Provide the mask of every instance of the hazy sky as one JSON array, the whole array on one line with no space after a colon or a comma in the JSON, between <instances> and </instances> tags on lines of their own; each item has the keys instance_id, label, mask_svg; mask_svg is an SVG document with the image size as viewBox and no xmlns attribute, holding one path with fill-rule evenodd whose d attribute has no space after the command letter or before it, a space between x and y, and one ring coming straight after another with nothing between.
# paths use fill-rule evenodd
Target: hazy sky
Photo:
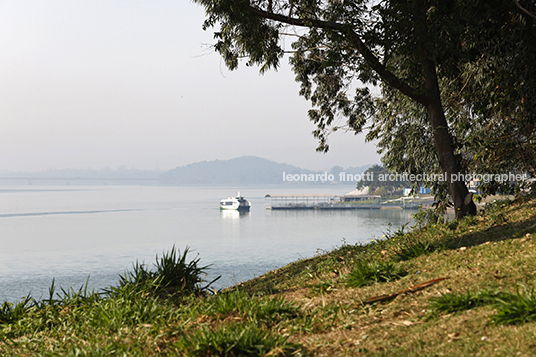
<instances>
[{"instance_id":1,"label":"hazy sky","mask_svg":"<svg viewBox=\"0 0 536 357\"><path fill-rule=\"evenodd\" d=\"M316 127L307 118L308 102L298 96L298 86L285 60L282 69L259 76L258 69L241 66L237 71L229 72L220 59L207 45L213 43L212 30L202 31L203 8L186 0L0 0L0 169L19 171L33 171L51 168L94 168L126 166L142 169L169 169L202 160L227 159L245 155L254 155L311 169L329 168L337 164L346 167L380 162L374 144L364 144L364 138L350 133L338 133L330 138L331 151L326 155L315 152L317 143L310 132Z\"/></svg>"}]
</instances>

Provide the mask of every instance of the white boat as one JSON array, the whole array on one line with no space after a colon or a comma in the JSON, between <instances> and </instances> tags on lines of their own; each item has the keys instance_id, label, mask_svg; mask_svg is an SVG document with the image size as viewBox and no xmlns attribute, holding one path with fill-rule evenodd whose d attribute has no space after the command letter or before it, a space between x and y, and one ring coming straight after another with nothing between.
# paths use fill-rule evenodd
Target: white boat
<instances>
[{"instance_id":1,"label":"white boat","mask_svg":"<svg viewBox=\"0 0 536 357\"><path fill-rule=\"evenodd\" d=\"M226 210L230 210L249 211L251 206L250 202L240 195L239 191L235 197L230 197L226 199L222 199L220 202L220 209Z\"/></svg>"}]
</instances>

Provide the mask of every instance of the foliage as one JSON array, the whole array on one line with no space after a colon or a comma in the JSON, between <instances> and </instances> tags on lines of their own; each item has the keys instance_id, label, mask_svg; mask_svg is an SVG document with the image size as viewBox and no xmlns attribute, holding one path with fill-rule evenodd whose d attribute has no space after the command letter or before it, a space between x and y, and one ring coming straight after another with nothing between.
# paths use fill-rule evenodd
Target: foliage
<instances>
[{"instance_id":1,"label":"foliage","mask_svg":"<svg viewBox=\"0 0 536 357\"><path fill-rule=\"evenodd\" d=\"M441 225L434 225L436 224L423 227L419 232L421 234L405 234L402 232L397 235L393 240L393 248L396 259L401 261L408 260L424 255L426 255L444 250L448 248L450 244L456 244L452 240L450 234L441 229Z\"/></svg>"},{"instance_id":2,"label":"foliage","mask_svg":"<svg viewBox=\"0 0 536 357\"><path fill-rule=\"evenodd\" d=\"M445 174L445 180L422 178L413 184L430 186L438 202L454 201L457 218L476 212L464 180L459 179L460 174L506 173L535 173L536 161L536 71L533 64L536 59L536 22L530 14L534 13L534 4L519 8L513 1L456 1L414 0L401 2L357 0L352 2L267 0L196 0L206 11L205 29L217 26L215 50L221 54L229 68L236 69L243 58L247 65L259 65L261 72L278 67L285 53L291 53L290 62L301 86L300 94L312 102L309 118L317 125L313 135L319 140L318 151L328 151L328 135L339 129L361 132L370 123L367 140L377 140L383 163L391 171L419 175ZM483 194L521 192L520 185L494 181L481 185ZM371 93L370 86L379 86L382 96L378 98ZM285 46L285 37L292 37L291 50Z\"/></svg>"},{"instance_id":3,"label":"foliage","mask_svg":"<svg viewBox=\"0 0 536 357\"><path fill-rule=\"evenodd\" d=\"M531 65L536 59L536 22L515 9L514 2L504 1L457 2L464 9L456 16L459 28L465 27L465 32L459 38L458 47L449 60L450 66L438 66L438 76L446 115L453 141L454 151L463 174L531 173L534 177L536 132L535 122L536 108L536 69ZM382 97L376 101L376 109L371 130L367 136L367 140L377 140L383 162L390 170L415 174L439 174L443 172L437 161L433 133L425 110L388 86L382 86ZM502 182L495 180L485 182L481 180L479 189L484 195L498 193L517 194L526 186L526 182ZM448 200L448 187L445 181L433 180L422 183L432 188L438 200L443 201ZM450 9L449 13L454 14L456 9ZM434 17L441 13L434 10ZM449 44L457 43L447 39Z\"/></svg>"},{"instance_id":4,"label":"foliage","mask_svg":"<svg viewBox=\"0 0 536 357\"><path fill-rule=\"evenodd\" d=\"M419 211L412 216L415 221L415 226L421 228L428 225L432 225L444 223L444 217L442 213L436 210L427 208L419 207Z\"/></svg>"},{"instance_id":5,"label":"foliage","mask_svg":"<svg viewBox=\"0 0 536 357\"><path fill-rule=\"evenodd\" d=\"M406 139L414 140L410 147L426 149L427 156L418 158L421 163L430 163L426 166L416 166L415 170L422 172L432 165L447 173L448 187L459 217L475 211L464 182L451 179L452 175L460 173L460 162L455 158L456 144L451 135L441 100L440 78L457 78L462 65L473 62L475 55L467 49L467 33L476 34L478 29L469 32L468 28L474 26L468 10L477 7L470 2L448 2L431 0L399 2L361 0L353 2L265 0L195 0L204 7L207 15L204 28L219 26L214 47L222 56L230 69L236 69L242 58L247 58L247 65L259 65L261 72L278 67L280 60L287 51L283 39L288 33L294 33L290 62L296 75L296 80L301 83L300 94L310 101L313 107L309 112L309 117L318 127L313 133L319 141L318 151L328 151L327 139L330 133L342 128L360 133L369 119L381 114L381 101L373 97L367 85L382 85L386 91L382 98L388 107L391 103L405 111L407 104L421 112L418 120L425 120L423 139L413 131ZM394 116L384 117L386 125L376 124L373 137L395 135L393 127L402 132L408 118L395 112ZM411 161L411 152L401 145L388 150L401 150L396 154ZM429 145L419 145L428 138L432 139L435 147L429 151ZM346 118L346 124L339 123L339 118ZM397 94L389 95L388 90Z\"/></svg>"},{"instance_id":6,"label":"foliage","mask_svg":"<svg viewBox=\"0 0 536 357\"><path fill-rule=\"evenodd\" d=\"M394 180L386 179L389 175L392 175L392 172L383 167L379 165L374 165L366 170L363 175L369 175L365 178L371 177L373 181L364 181L363 179L356 184L358 189L368 186L369 188L369 194L390 194L401 191L404 188L411 184L409 183L398 179Z\"/></svg>"}]
</instances>

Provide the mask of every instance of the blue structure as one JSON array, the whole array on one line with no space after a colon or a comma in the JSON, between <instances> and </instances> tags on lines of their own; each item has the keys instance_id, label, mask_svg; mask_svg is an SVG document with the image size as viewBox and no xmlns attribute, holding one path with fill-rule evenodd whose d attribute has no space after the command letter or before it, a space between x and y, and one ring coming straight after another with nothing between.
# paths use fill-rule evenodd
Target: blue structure
<instances>
[{"instance_id":1,"label":"blue structure","mask_svg":"<svg viewBox=\"0 0 536 357\"><path fill-rule=\"evenodd\" d=\"M426 188L421 186L419 189L419 194L429 194L431 193L431 189L430 188Z\"/></svg>"}]
</instances>

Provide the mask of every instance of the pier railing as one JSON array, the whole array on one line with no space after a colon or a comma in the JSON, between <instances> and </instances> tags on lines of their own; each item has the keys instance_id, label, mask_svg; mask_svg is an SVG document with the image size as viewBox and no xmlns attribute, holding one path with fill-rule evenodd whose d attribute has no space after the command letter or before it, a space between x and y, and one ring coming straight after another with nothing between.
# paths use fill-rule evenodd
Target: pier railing
<instances>
[{"instance_id":1,"label":"pier railing","mask_svg":"<svg viewBox=\"0 0 536 357\"><path fill-rule=\"evenodd\" d=\"M356 196L325 194L267 194L265 197L265 209L282 210L317 209L319 210L358 209L402 209L406 208L410 209L417 208L421 205L428 205L434 202L432 197L404 197L394 200L382 200L381 196L375 195L360 195Z\"/></svg>"}]
</instances>

